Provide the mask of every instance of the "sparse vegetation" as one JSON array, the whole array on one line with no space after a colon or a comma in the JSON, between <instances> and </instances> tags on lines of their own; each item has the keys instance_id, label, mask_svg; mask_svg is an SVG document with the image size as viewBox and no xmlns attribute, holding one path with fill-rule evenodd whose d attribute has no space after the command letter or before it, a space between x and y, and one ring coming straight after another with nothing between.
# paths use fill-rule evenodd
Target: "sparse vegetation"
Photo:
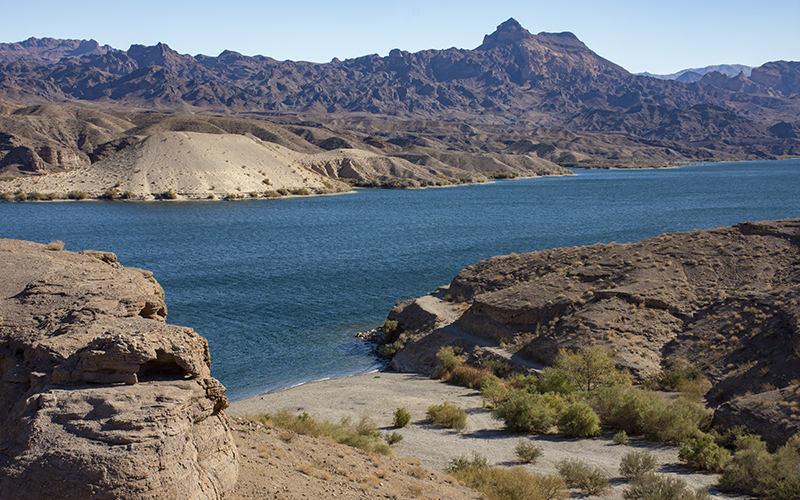
<instances>
[{"instance_id":1,"label":"sparse vegetation","mask_svg":"<svg viewBox=\"0 0 800 500\"><path fill-rule=\"evenodd\" d=\"M357 424L352 424L349 418L345 418L338 424L332 424L327 421L320 422L305 413L296 416L285 410L281 410L273 414L264 414L255 418L262 423L268 424L297 433L324 439L337 443L344 444L367 451L390 455L391 451L389 447L383 440L376 424L367 415L363 415Z\"/></svg>"},{"instance_id":2,"label":"sparse vegetation","mask_svg":"<svg viewBox=\"0 0 800 500\"><path fill-rule=\"evenodd\" d=\"M608 488L608 478L599 468L589 466L584 461L565 459L560 461L556 465L557 471L565 480L568 485L579 488L584 494L591 495L596 495Z\"/></svg>"},{"instance_id":3,"label":"sparse vegetation","mask_svg":"<svg viewBox=\"0 0 800 500\"><path fill-rule=\"evenodd\" d=\"M466 428L466 424L467 416L465 411L461 408L448 402L437 405L435 404L429 407L426 413L427 419L432 424L454 429L454 430L461 431Z\"/></svg>"},{"instance_id":4,"label":"sparse vegetation","mask_svg":"<svg viewBox=\"0 0 800 500\"><path fill-rule=\"evenodd\" d=\"M406 426L410 423L411 417L410 413L405 407L401 407L396 409L393 420L393 426L401 428Z\"/></svg>"},{"instance_id":5,"label":"sparse vegetation","mask_svg":"<svg viewBox=\"0 0 800 500\"><path fill-rule=\"evenodd\" d=\"M463 456L452 460L445 471L469 487L484 493L489 500L552 500L566 496L566 490L564 480L560 477L552 474L546 475L530 472L521 467L490 467L486 458L474 453L471 460Z\"/></svg>"},{"instance_id":6,"label":"sparse vegetation","mask_svg":"<svg viewBox=\"0 0 800 500\"><path fill-rule=\"evenodd\" d=\"M166 200L174 200L178 198L178 195L171 189L169 189L159 194L159 199Z\"/></svg>"},{"instance_id":7,"label":"sparse vegetation","mask_svg":"<svg viewBox=\"0 0 800 500\"><path fill-rule=\"evenodd\" d=\"M73 200L83 200L87 198L87 194L82 191L76 190L72 190L74 191L69 191L66 195L68 199Z\"/></svg>"},{"instance_id":8,"label":"sparse vegetation","mask_svg":"<svg viewBox=\"0 0 800 500\"><path fill-rule=\"evenodd\" d=\"M654 471L656 466L655 457L648 451L631 451L623 456L619 466L620 474L624 479L629 481L634 480L646 474Z\"/></svg>"},{"instance_id":9,"label":"sparse vegetation","mask_svg":"<svg viewBox=\"0 0 800 500\"><path fill-rule=\"evenodd\" d=\"M626 500L707 500L711 498L707 491L700 489L694 491L688 488L686 484L682 479L654 473L650 472L639 477L630 483L629 487L624 490L623 497Z\"/></svg>"},{"instance_id":10,"label":"sparse vegetation","mask_svg":"<svg viewBox=\"0 0 800 500\"><path fill-rule=\"evenodd\" d=\"M627 431L621 430L614 435L613 440L614 443L620 445L628 445L629 443L629 438L626 432Z\"/></svg>"},{"instance_id":11,"label":"sparse vegetation","mask_svg":"<svg viewBox=\"0 0 800 500\"><path fill-rule=\"evenodd\" d=\"M514 449L516 456L524 463L535 463L535 461L543 455L543 451L542 447L535 444L531 441L527 439L520 439Z\"/></svg>"}]
</instances>

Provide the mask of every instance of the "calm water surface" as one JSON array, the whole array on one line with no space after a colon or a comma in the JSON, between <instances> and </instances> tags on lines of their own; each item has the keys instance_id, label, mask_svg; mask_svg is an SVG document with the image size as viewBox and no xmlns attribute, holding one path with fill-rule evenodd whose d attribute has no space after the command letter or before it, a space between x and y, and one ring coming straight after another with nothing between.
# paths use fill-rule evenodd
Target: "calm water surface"
<instances>
[{"instance_id":1,"label":"calm water surface","mask_svg":"<svg viewBox=\"0 0 800 500\"><path fill-rule=\"evenodd\" d=\"M395 301L423 295L448 282L464 267L494 255L605 242L633 242L665 232L710 228L744 221L800 217L800 159L767 162L723 163L658 170L576 171L577 176L498 182L493 184L413 191L363 190L345 196L232 202L109 202L0 204L0 236L47 243L58 238L66 242L66 250L96 249L115 252L123 265L151 269L165 290L170 322L192 327L210 341L213 375L224 383L232 400L311 380L367 371L377 363L352 334L380 325Z\"/></svg>"}]
</instances>

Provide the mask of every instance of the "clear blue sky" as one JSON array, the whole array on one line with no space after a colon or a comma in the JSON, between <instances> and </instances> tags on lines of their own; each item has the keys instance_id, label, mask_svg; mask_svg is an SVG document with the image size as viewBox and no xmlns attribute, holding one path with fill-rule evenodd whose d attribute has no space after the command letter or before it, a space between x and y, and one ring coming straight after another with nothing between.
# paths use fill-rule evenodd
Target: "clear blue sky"
<instances>
[{"instance_id":1,"label":"clear blue sky","mask_svg":"<svg viewBox=\"0 0 800 500\"><path fill-rule=\"evenodd\" d=\"M143 0L125 3L93 0L29 0L8 2L2 8L1 42L15 42L34 37L93 39L123 50L135 43L151 45L162 41L180 53L217 55L227 48L248 55L262 54L273 58L325 62L375 53L384 56L394 47L413 52L430 48L475 48L498 24L513 16L532 33L571 31L595 52L633 72L671 73L681 69L726 63L738 63L756 66L775 60L800 60L797 25L800 20L800 0L763 0L759 2L735 0L554 0L426 1L296 0L292 2L232 0L183 2Z\"/></svg>"}]
</instances>

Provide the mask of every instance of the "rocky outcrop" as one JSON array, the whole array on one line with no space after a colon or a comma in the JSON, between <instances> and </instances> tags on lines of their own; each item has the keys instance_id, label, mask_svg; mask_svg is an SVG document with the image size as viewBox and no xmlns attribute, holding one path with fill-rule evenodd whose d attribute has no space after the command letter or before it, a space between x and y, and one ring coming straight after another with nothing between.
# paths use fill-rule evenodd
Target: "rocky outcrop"
<instances>
[{"instance_id":1,"label":"rocky outcrop","mask_svg":"<svg viewBox=\"0 0 800 500\"><path fill-rule=\"evenodd\" d=\"M224 387L210 375L210 358L206 340L191 329L167 324L163 290L148 271L122 267L113 253L89 251L74 253L60 250L58 245L45 245L13 240L0 240L0 431L0 499L82 498L115 499L217 499L233 488L237 475L237 452L224 411L227 405Z\"/></svg>"},{"instance_id":2,"label":"rocky outcrop","mask_svg":"<svg viewBox=\"0 0 800 500\"><path fill-rule=\"evenodd\" d=\"M420 321L419 309L407 302L399 304L389 316L416 335L398 355L405 369L413 369L415 359L422 370L427 370L437 346L431 346L429 336L438 334L445 342L457 342L466 347L489 343L504 346L518 357L550 365L560 348L577 349L591 345L606 346L620 367L628 368L638 380L647 380L678 358L701 368L713 385L706 397L711 407L720 407L720 418L756 429L771 429L767 437L776 442L798 432L797 390L800 380L800 219L744 223L731 227L662 235L634 244L599 244L578 248L566 248L491 258L462 270L451 283L442 302L450 302L449 310L459 312L451 321ZM431 295L415 301L430 310ZM472 341L468 336L480 338L481 343Z\"/></svg>"}]
</instances>

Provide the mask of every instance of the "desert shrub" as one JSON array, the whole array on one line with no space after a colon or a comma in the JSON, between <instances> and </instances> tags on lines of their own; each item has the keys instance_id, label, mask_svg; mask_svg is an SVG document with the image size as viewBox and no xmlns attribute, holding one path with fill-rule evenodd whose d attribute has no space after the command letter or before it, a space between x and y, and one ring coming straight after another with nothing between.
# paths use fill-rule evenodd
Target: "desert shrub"
<instances>
[{"instance_id":1,"label":"desert shrub","mask_svg":"<svg viewBox=\"0 0 800 500\"><path fill-rule=\"evenodd\" d=\"M449 346L443 346L437 351L436 356L439 360L439 366L434 374L434 378L440 378L450 373L458 367L462 365L464 361L462 357L458 356L455 352L454 348Z\"/></svg>"},{"instance_id":2,"label":"desert shrub","mask_svg":"<svg viewBox=\"0 0 800 500\"><path fill-rule=\"evenodd\" d=\"M487 378L481 386L480 392L485 401L489 401L494 406L496 406L507 399L508 395L508 389L503 381L501 381L495 377L496 378Z\"/></svg>"},{"instance_id":3,"label":"desert shrub","mask_svg":"<svg viewBox=\"0 0 800 500\"><path fill-rule=\"evenodd\" d=\"M291 194L295 195L306 196L311 194L311 191L306 188L298 188L291 190Z\"/></svg>"},{"instance_id":4,"label":"desert shrub","mask_svg":"<svg viewBox=\"0 0 800 500\"><path fill-rule=\"evenodd\" d=\"M271 185L271 182L269 178L264 178L261 182L266 185Z\"/></svg>"},{"instance_id":5,"label":"desert shrub","mask_svg":"<svg viewBox=\"0 0 800 500\"><path fill-rule=\"evenodd\" d=\"M442 380L453 384L474 389L480 389L485 381L496 377L488 371L483 369L465 365L459 365L442 378Z\"/></svg>"},{"instance_id":6,"label":"desert shrub","mask_svg":"<svg viewBox=\"0 0 800 500\"><path fill-rule=\"evenodd\" d=\"M464 483L469 487L484 493L489 500L553 500L566 496L564 480L558 476L550 474L546 475L530 472L521 467L490 467L485 458L473 453L473 460L462 457L452 460L445 471Z\"/></svg>"},{"instance_id":7,"label":"desert shrub","mask_svg":"<svg viewBox=\"0 0 800 500\"><path fill-rule=\"evenodd\" d=\"M59 198L59 197L60 196L53 192L48 192L50 193L43 194L43 199L47 201L51 201L55 200Z\"/></svg>"},{"instance_id":8,"label":"desert shrub","mask_svg":"<svg viewBox=\"0 0 800 500\"><path fill-rule=\"evenodd\" d=\"M393 431L391 434L387 432L384 436L384 439L388 445L392 446L391 445L395 444L403 439L403 435L396 431Z\"/></svg>"},{"instance_id":9,"label":"desert shrub","mask_svg":"<svg viewBox=\"0 0 800 500\"><path fill-rule=\"evenodd\" d=\"M361 449L386 455L391 455L391 449L383 441L375 423L365 414L356 425L352 424L349 418L343 418L339 424L333 424L327 421L318 421L305 412L296 416L285 410L281 410L273 414L264 414L255 418L261 422L266 423L301 434L308 435Z\"/></svg>"},{"instance_id":10,"label":"desert shrub","mask_svg":"<svg viewBox=\"0 0 800 500\"><path fill-rule=\"evenodd\" d=\"M590 466L583 461L577 460L563 459L556 464L557 471L565 480L568 485L577 487L586 494L591 495L597 495L608 487L608 478L600 469Z\"/></svg>"},{"instance_id":11,"label":"desert shrub","mask_svg":"<svg viewBox=\"0 0 800 500\"><path fill-rule=\"evenodd\" d=\"M87 198L87 194L82 191L76 190L72 190L74 191L69 191L67 194L67 198L71 200L83 200Z\"/></svg>"},{"instance_id":12,"label":"desert shrub","mask_svg":"<svg viewBox=\"0 0 800 500\"><path fill-rule=\"evenodd\" d=\"M651 411L648 417L648 421L643 434L646 439L664 443L677 443L689 439L698 432L706 429L711 423L711 413L696 404L682 397L672 402L654 406L655 411Z\"/></svg>"},{"instance_id":13,"label":"desert shrub","mask_svg":"<svg viewBox=\"0 0 800 500\"><path fill-rule=\"evenodd\" d=\"M378 347L377 352L379 356L386 358L392 358L404 345L405 340L403 336L404 330L400 327L398 322L393 320L385 320L384 324L381 328L383 334L378 343Z\"/></svg>"},{"instance_id":14,"label":"desert shrub","mask_svg":"<svg viewBox=\"0 0 800 500\"><path fill-rule=\"evenodd\" d=\"M554 370L561 372L568 378L572 386L578 390L591 391L600 386L611 385L631 385L631 379L628 373L617 370L613 361L604 348L597 346L587 348L574 352L561 349L555 359L553 366Z\"/></svg>"},{"instance_id":15,"label":"desert shrub","mask_svg":"<svg viewBox=\"0 0 800 500\"><path fill-rule=\"evenodd\" d=\"M268 190L263 193L264 197L275 198L281 197L281 195L278 191L272 190Z\"/></svg>"},{"instance_id":16,"label":"desert shrub","mask_svg":"<svg viewBox=\"0 0 800 500\"><path fill-rule=\"evenodd\" d=\"M629 487L623 491L623 498L626 500L710 500L711 497L706 490L699 489L694 491L688 488L686 484L682 479L654 473L650 472L643 475L630 483Z\"/></svg>"},{"instance_id":17,"label":"desert shrub","mask_svg":"<svg viewBox=\"0 0 800 500\"><path fill-rule=\"evenodd\" d=\"M405 407L401 407L396 409L393 420L393 426L401 428L406 426L410 423L411 417L410 413Z\"/></svg>"},{"instance_id":18,"label":"desert shrub","mask_svg":"<svg viewBox=\"0 0 800 500\"><path fill-rule=\"evenodd\" d=\"M486 358L481 363L481 368L493 374L498 377L502 377L506 376L510 368L508 363L506 362L490 358Z\"/></svg>"},{"instance_id":19,"label":"desert shrub","mask_svg":"<svg viewBox=\"0 0 800 500\"><path fill-rule=\"evenodd\" d=\"M539 394L532 394L524 391L509 389L507 400L499 404L493 412L494 418L503 421L507 429L513 432L547 432L557 421L557 410L548 404L544 396Z\"/></svg>"},{"instance_id":20,"label":"desert shrub","mask_svg":"<svg viewBox=\"0 0 800 500\"><path fill-rule=\"evenodd\" d=\"M543 370L536 383L535 387L538 392L543 393L551 392L561 394L569 394L573 392L577 389L573 382L572 378L562 370L556 369L553 367L548 367Z\"/></svg>"},{"instance_id":21,"label":"desert shrub","mask_svg":"<svg viewBox=\"0 0 800 500\"><path fill-rule=\"evenodd\" d=\"M516 373L506 379L509 387L520 390L523 389L532 392L549 392L547 391L539 391L538 386L540 377L533 374L524 374Z\"/></svg>"},{"instance_id":22,"label":"desert shrub","mask_svg":"<svg viewBox=\"0 0 800 500\"><path fill-rule=\"evenodd\" d=\"M613 436L613 442L618 445L626 445L630 443L629 438L626 432L627 431L622 430L618 432Z\"/></svg>"},{"instance_id":23,"label":"desert shrub","mask_svg":"<svg viewBox=\"0 0 800 500\"><path fill-rule=\"evenodd\" d=\"M426 412L427 420L433 424L454 429L461 432L466 426L466 422L467 416L465 411L461 408L448 402L438 405L431 405Z\"/></svg>"},{"instance_id":24,"label":"desert shrub","mask_svg":"<svg viewBox=\"0 0 800 500\"><path fill-rule=\"evenodd\" d=\"M621 477L629 481L640 477L655 470L656 463L655 458L650 452L646 451L633 451L629 452L622 457L619 467Z\"/></svg>"},{"instance_id":25,"label":"desert shrub","mask_svg":"<svg viewBox=\"0 0 800 500\"><path fill-rule=\"evenodd\" d=\"M121 199L132 199L134 196L132 192L128 190L125 190L120 196Z\"/></svg>"},{"instance_id":26,"label":"desert shrub","mask_svg":"<svg viewBox=\"0 0 800 500\"><path fill-rule=\"evenodd\" d=\"M520 439L514 449L515 453L520 460L525 463L535 463L535 461L543 455L543 449L528 439Z\"/></svg>"},{"instance_id":27,"label":"desert shrub","mask_svg":"<svg viewBox=\"0 0 800 500\"><path fill-rule=\"evenodd\" d=\"M489 468L488 460L483 456L473 451L471 460L464 455L451 459L448 466L444 470L446 472L451 474L457 472L470 468Z\"/></svg>"},{"instance_id":28,"label":"desert shrub","mask_svg":"<svg viewBox=\"0 0 800 500\"><path fill-rule=\"evenodd\" d=\"M174 200L178 198L178 195L171 189L169 189L165 191L161 193L160 192L159 198L165 200Z\"/></svg>"},{"instance_id":29,"label":"desert shrub","mask_svg":"<svg viewBox=\"0 0 800 500\"><path fill-rule=\"evenodd\" d=\"M119 197L119 192L115 189L106 189L102 195L99 197L102 199L113 200Z\"/></svg>"},{"instance_id":30,"label":"desert shrub","mask_svg":"<svg viewBox=\"0 0 800 500\"><path fill-rule=\"evenodd\" d=\"M65 243L61 240L55 240L50 242L49 242L46 247L48 250L59 251L63 249L65 245Z\"/></svg>"},{"instance_id":31,"label":"desert shrub","mask_svg":"<svg viewBox=\"0 0 800 500\"><path fill-rule=\"evenodd\" d=\"M28 195L21 191L19 191L14 194L14 200L22 202L27 201L28 197Z\"/></svg>"},{"instance_id":32,"label":"desert shrub","mask_svg":"<svg viewBox=\"0 0 800 500\"><path fill-rule=\"evenodd\" d=\"M0 200L5 201L11 201L15 198L14 197L11 193L3 192L4 193L0 193Z\"/></svg>"},{"instance_id":33,"label":"desert shrub","mask_svg":"<svg viewBox=\"0 0 800 500\"><path fill-rule=\"evenodd\" d=\"M690 364L680 358L670 359L667 368L658 375L655 380L657 387L663 390L674 391L678 391L682 393L691 400L696 401L700 399L712 386L698 365Z\"/></svg>"},{"instance_id":34,"label":"desert shrub","mask_svg":"<svg viewBox=\"0 0 800 500\"><path fill-rule=\"evenodd\" d=\"M718 446L711 435L703 433L698 433L695 437L691 437L681 444L679 452L679 459L684 462L690 467L698 470L714 472L718 472L722 470L725 465L730 459L730 453L725 449Z\"/></svg>"},{"instance_id":35,"label":"desert shrub","mask_svg":"<svg viewBox=\"0 0 800 500\"><path fill-rule=\"evenodd\" d=\"M599 418L589 405L583 402L575 402L564 410L560 415L558 421L559 430L567 437L580 438L584 438L597 436L601 434L600 422Z\"/></svg>"},{"instance_id":36,"label":"desert shrub","mask_svg":"<svg viewBox=\"0 0 800 500\"><path fill-rule=\"evenodd\" d=\"M282 196L287 196L290 194L291 194L288 189L284 188L281 188L276 191Z\"/></svg>"},{"instance_id":37,"label":"desert shrub","mask_svg":"<svg viewBox=\"0 0 800 500\"><path fill-rule=\"evenodd\" d=\"M720 488L724 490L769 498L775 500L786 500L800 498L800 437L796 435L773 454L768 453L765 442L752 436L743 437L737 444L737 450L732 459L723 471L720 481Z\"/></svg>"},{"instance_id":38,"label":"desert shrub","mask_svg":"<svg viewBox=\"0 0 800 500\"><path fill-rule=\"evenodd\" d=\"M32 191L34 192L29 192L27 195L27 199L30 201L40 201L44 199L44 195L36 191Z\"/></svg>"},{"instance_id":39,"label":"desert shrub","mask_svg":"<svg viewBox=\"0 0 800 500\"><path fill-rule=\"evenodd\" d=\"M625 431L630 435L642 435L648 440L667 443L678 443L692 437L699 430L705 429L710 423L710 413L696 404L681 397L671 403L665 400L655 392L646 390L617 387L600 387L587 396L587 400L606 426Z\"/></svg>"}]
</instances>

